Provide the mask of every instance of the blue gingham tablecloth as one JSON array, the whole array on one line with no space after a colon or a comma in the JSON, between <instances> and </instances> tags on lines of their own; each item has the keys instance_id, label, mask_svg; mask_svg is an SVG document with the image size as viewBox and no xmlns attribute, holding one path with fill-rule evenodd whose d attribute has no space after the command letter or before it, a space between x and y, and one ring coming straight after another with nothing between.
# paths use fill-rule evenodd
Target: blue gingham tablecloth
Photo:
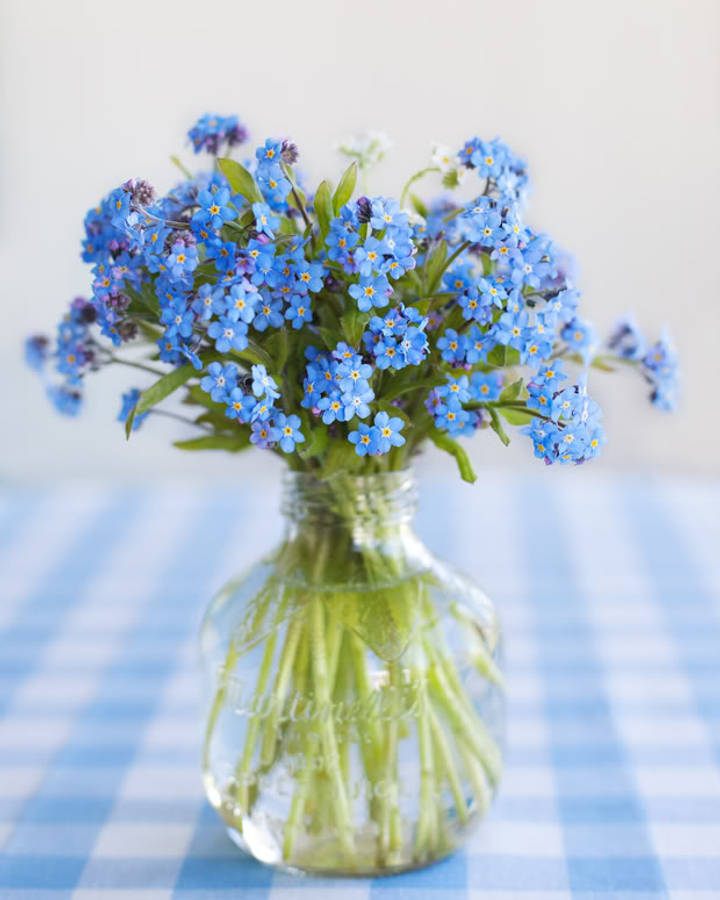
<instances>
[{"instance_id":1,"label":"blue gingham tablecloth","mask_svg":"<svg viewBox=\"0 0 720 900\"><path fill-rule=\"evenodd\" d=\"M549 900L602 897L689 900L720 899L720 483L609 477L588 470L548 470L519 477L485 472L476 486L425 479L418 526L430 545L477 576L495 599L505 623L509 672L509 749L505 776L495 808L465 850L426 871L377 880L325 881L280 874L240 855L203 797L198 770L199 727L194 635L203 606L223 580L268 547L279 529L275 486L112 488L71 485L39 490L0 489L0 898L163 900L167 898L274 898L278 900L463 898Z\"/></svg>"}]
</instances>

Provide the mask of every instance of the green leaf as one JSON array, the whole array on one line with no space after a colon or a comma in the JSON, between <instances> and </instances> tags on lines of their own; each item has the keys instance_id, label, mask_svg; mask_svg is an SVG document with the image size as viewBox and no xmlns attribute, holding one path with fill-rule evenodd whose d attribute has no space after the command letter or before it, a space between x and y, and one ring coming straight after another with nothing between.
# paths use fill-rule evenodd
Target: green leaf
<instances>
[{"instance_id":1,"label":"green leaf","mask_svg":"<svg viewBox=\"0 0 720 900\"><path fill-rule=\"evenodd\" d=\"M198 372L192 365L187 364L176 369L161 378L141 394L136 407L136 414L144 413L160 402L184 384Z\"/></svg>"},{"instance_id":2,"label":"green leaf","mask_svg":"<svg viewBox=\"0 0 720 900\"><path fill-rule=\"evenodd\" d=\"M440 241L429 256L426 261L424 269L428 295L432 295L438 286L447 260L447 251L448 247L446 241Z\"/></svg>"},{"instance_id":3,"label":"green leaf","mask_svg":"<svg viewBox=\"0 0 720 900\"><path fill-rule=\"evenodd\" d=\"M272 359L267 351L254 341L250 341L248 347L244 350L240 351L234 350L230 350L230 355L244 361L253 364L263 364L268 368L272 368Z\"/></svg>"},{"instance_id":4,"label":"green leaf","mask_svg":"<svg viewBox=\"0 0 720 900\"><path fill-rule=\"evenodd\" d=\"M404 378L396 376L389 382L389 386L383 385L383 399L388 402L407 392L418 390L431 390L437 387L444 382L444 380L432 379L422 380L415 377L413 372L408 378Z\"/></svg>"},{"instance_id":5,"label":"green leaf","mask_svg":"<svg viewBox=\"0 0 720 900\"><path fill-rule=\"evenodd\" d=\"M184 165L176 155L171 155L170 158L171 162L181 171L186 178L190 179L193 177L192 174Z\"/></svg>"},{"instance_id":6,"label":"green leaf","mask_svg":"<svg viewBox=\"0 0 720 900\"><path fill-rule=\"evenodd\" d=\"M235 161L227 158L221 158L217 160L219 168L228 180L234 192L240 194L244 197L251 203L264 202L264 198L257 185L251 173L241 165Z\"/></svg>"},{"instance_id":7,"label":"green leaf","mask_svg":"<svg viewBox=\"0 0 720 900\"><path fill-rule=\"evenodd\" d=\"M451 438L446 434L433 427L429 432L429 436L433 443L440 449L450 454L455 457L462 479L467 482L474 483L477 477L473 469L467 454L460 444Z\"/></svg>"},{"instance_id":8,"label":"green leaf","mask_svg":"<svg viewBox=\"0 0 720 900\"><path fill-rule=\"evenodd\" d=\"M428 214L428 209L425 203L416 195L411 193L410 196L410 200L414 209L418 214L424 218L427 218Z\"/></svg>"},{"instance_id":9,"label":"green leaf","mask_svg":"<svg viewBox=\"0 0 720 900\"><path fill-rule=\"evenodd\" d=\"M507 348L501 344L496 344L491 351L489 351L486 358L488 364L494 367L504 367L506 364L506 352Z\"/></svg>"},{"instance_id":10,"label":"green leaf","mask_svg":"<svg viewBox=\"0 0 720 900\"><path fill-rule=\"evenodd\" d=\"M517 399L522 389L523 383L523 379L521 378L505 387L499 396L499 402L511 402Z\"/></svg>"},{"instance_id":11,"label":"green leaf","mask_svg":"<svg viewBox=\"0 0 720 900\"><path fill-rule=\"evenodd\" d=\"M298 446L298 453L302 459L306 459L321 456L325 453L329 442L328 430L326 426L318 424L310 424L308 418L308 423L303 432L307 438L306 442Z\"/></svg>"},{"instance_id":12,"label":"green leaf","mask_svg":"<svg viewBox=\"0 0 720 900\"><path fill-rule=\"evenodd\" d=\"M505 446L507 446L510 442L510 438L504 430L497 413L493 407L486 407L490 415L491 419L490 425Z\"/></svg>"},{"instance_id":13,"label":"green leaf","mask_svg":"<svg viewBox=\"0 0 720 900\"><path fill-rule=\"evenodd\" d=\"M188 440L174 442L174 446L180 449L189 451L204 450L221 450L233 452L238 452L243 450L250 446L249 436L243 433L236 436L216 435L210 435Z\"/></svg>"},{"instance_id":14,"label":"green leaf","mask_svg":"<svg viewBox=\"0 0 720 900\"><path fill-rule=\"evenodd\" d=\"M506 420L511 425L522 425L530 423L534 417L532 414L521 409L513 408L499 408L499 412Z\"/></svg>"},{"instance_id":15,"label":"green leaf","mask_svg":"<svg viewBox=\"0 0 720 900\"><path fill-rule=\"evenodd\" d=\"M124 286L123 290L131 299L135 305L151 313L153 318L157 318L159 305L157 296L150 291L138 291L128 286Z\"/></svg>"},{"instance_id":16,"label":"green leaf","mask_svg":"<svg viewBox=\"0 0 720 900\"><path fill-rule=\"evenodd\" d=\"M330 328L320 326L318 329L320 335L328 350L334 350L338 342L336 333Z\"/></svg>"},{"instance_id":17,"label":"green leaf","mask_svg":"<svg viewBox=\"0 0 720 900\"><path fill-rule=\"evenodd\" d=\"M331 219L333 218L333 207L330 187L329 183L325 180L319 186L315 195L314 202L314 206L323 240L328 233Z\"/></svg>"},{"instance_id":18,"label":"green leaf","mask_svg":"<svg viewBox=\"0 0 720 900\"><path fill-rule=\"evenodd\" d=\"M370 313L360 311L353 306L341 316L340 321L343 334L348 344L354 347L358 346L365 328L370 318Z\"/></svg>"},{"instance_id":19,"label":"green leaf","mask_svg":"<svg viewBox=\"0 0 720 900\"><path fill-rule=\"evenodd\" d=\"M129 440L132 432L132 428L136 413L138 407L134 406L131 410L125 422L125 430L126 440Z\"/></svg>"},{"instance_id":20,"label":"green leaf","mask_svg":"<svg viewBox=\"0 0 720 900\"><path fill-rule=\"evenodd\" d=\"M353 473L362 462L355 452L354 446L347 441L337 440L330 443L329 447L322 470L321 478L326 479L340 472L347 473Z\"/></svg>"},{"instance_id":21,"label":"green leaf","mask_svg":"<svg viewBox=\"0 0 720 900\"><path fill-rule=\"evenodd\" d=\"M443 186L447 189L453 189L457 187L459 183L458 173L456 169L452 169L443 174L442 181Z\"/></svg>"},{"instance_id":22,"label":"green leaf","mask_svg":"<svg viewBox=\"0 0 720 900\"><path fill-rule=\"evenodd\" d=\"M358 170L357 162L353 162L347 169L341 178L332 200L334 214L337 215L339 211L350 199L354 191L357 180Z\"/></svg>"},{"instance_id":23,"label":"green leaf","mask_svg":"<svg viewBox=\"0 0 720 900\"><path fill-rule=\"evenodd\" d=\"M265 348L273 363L272 368L277 375L282 371L288 356L288 332L286 328L282 328L277 330L266 339Z\"/></svg>"}]
</instances>

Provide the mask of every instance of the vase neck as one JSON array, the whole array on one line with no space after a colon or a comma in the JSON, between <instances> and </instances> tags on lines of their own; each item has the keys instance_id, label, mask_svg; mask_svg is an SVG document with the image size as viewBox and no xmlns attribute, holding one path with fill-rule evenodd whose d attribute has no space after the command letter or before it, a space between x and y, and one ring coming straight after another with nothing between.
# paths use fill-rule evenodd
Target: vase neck
<instances>
[{"instance_id":1,"label":"vase neck","mask_svg":"<svg viewBox=\"0 0 720 900\"><path fill-rule=\"evenodd\" d=\"M328 585L369 585L388 582L418 571L425 565L426 551L414 532L413 521L416 505L416 485L413 475L408 470L368 476L337 475L325 480L319 480L305 473L290 473L285 480L283 504L286 526L285 540L280 554L281 568L297 580Z\"/></svg>"},{"instance_id":2,"label":"vase neck","mask_svg":"<svg viewBox=\"0 0 720 900\"><path fill-rule=\"evenodd\" d=\"M336 475L324 481L306 473L290 472L285 478L282 507L288 532L292 534L310 529L346 530L360 537L365 531L370 535L380 532L400 531L410 526L416 513L417 493L415 478L409 470L365 476Z\"/></svg>"}]
</instances>

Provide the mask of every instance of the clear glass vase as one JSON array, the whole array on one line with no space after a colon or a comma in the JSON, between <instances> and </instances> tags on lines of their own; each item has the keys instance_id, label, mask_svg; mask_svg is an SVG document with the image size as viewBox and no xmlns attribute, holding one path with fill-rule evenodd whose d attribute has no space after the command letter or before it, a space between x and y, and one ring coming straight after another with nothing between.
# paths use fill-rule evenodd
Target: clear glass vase
<instances>
[{"instance_id":1,"label":"clear glass vase","mask_svg":"<svg viewBox=\"0 0 720 900\"><path fill-rule=\"evenodd\" d=\"M409 471L369 476L336 476L322 482L305 473L289 473L284 492L285 537L278 548L225 588L212 601L201 627L201 647L207 692L207 714L203 760L205 791L238 845L263 862L292 869L325 874L377 875L424 866L452 852L487 810L500 777L503 720L499 622L489 599L473 582L430 554L413 529L417 487Z\"/></svg>"}]
</instances>

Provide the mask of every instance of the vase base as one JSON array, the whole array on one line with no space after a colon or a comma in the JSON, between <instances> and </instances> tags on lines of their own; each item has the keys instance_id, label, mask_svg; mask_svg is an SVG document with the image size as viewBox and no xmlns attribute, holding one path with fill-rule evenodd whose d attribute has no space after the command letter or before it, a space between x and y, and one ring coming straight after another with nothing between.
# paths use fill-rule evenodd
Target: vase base
<instances>
[{"instance_id":1,"label":"vase base","mask_svg":"<svg viewBox=\"0 0 720 900\"><path fill-rule=\"evenodd\" d=\"M304 858L298 853L296 860L290 861L284 859L279 846L268 838L267 832L245 825L244 834L234 826L226 824L226 831L230 838L244 853L262 863L284 872L298 876L319 877L365 878L390 876L427 868L450 856L460 848L482 817L478 815L472 820L459 827L445 846L436 847L434 853L422 859L406 858L396 863L390 862L381 866L374 861L369 847L365 853L360 845L357 849L356 861L352 863L338 859L337 864L328 864L328 859L332 857L332 852L327 854L320 852L316 845L312 854L317 861L310 857ZM402 851L398 851L398 858L402 858Z\"/></svg>"}]
</instances>

